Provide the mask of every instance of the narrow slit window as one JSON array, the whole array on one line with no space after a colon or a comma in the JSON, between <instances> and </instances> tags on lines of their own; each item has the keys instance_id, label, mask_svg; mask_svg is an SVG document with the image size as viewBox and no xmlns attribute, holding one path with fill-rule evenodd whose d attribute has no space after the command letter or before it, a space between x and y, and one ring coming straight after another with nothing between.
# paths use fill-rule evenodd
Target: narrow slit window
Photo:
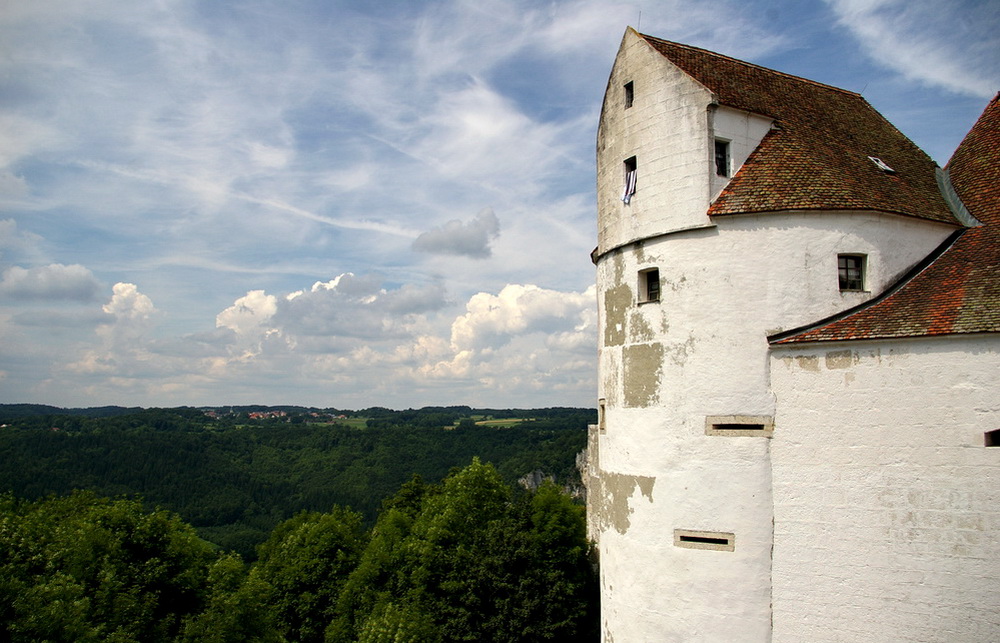
<instances>
[{"instance_id":1,"label":"narrow slit window","mask_svg":"<svg viewBox=\"0 0 1000 643\"><path fill-rule=\"evenodd\" d=\"M745 437L772 437L774 428L773 423L773 418L769 416L710 416L706 418L705 434L712 436Z\"/></svg>"},{"instance_id":2,"label":"narrow slit window","mask_svg":"<svg viewBox=\"0 0 1000 643\"><path fill-rule=\"evenodd\" d=\"M985 447L1000 447L1000 429L992 431L984 433Z\"/></svg>"},{"instance_id":3,"label":"narrow slit window","mask_svg":"<svg viewBox=\"0 0 1000 643\"><path fill-rule=\"evenodd\" d=\"M866 256L858 254L840 254L838 257L838 273L839 289L842 291L865 291Z\"/></svg>"},{"instance_id":4,"label":"narrow slit window","mask_svg":"<svg viewBox=\"0 0 1000 643\"><path fill-rule=\"evenodd\" d=\"M598 404L598 422L599 432L603 433L606 432L606 401L604 398L600 398Z\"/></svg>"},{"instance_id":5,"label":"narrow slit window","mask_svg":"<svg viewBox=\"0 0 1000 643\"><path fill-rule=\"evenodd\" d=\"M716 174L722 177L729 177L731 172L730 165L730 143L727 141L716 139L714 143L715 150L714 154Z\"/></svg>"},{"instance_id":6,"label":"narrow slit window","mask_svg":"<svg viewBox=\"0 0 1000 643\"><path fill-rule=\"evenodd\" d=\"M674 529L674 546L693 549L703 549L719 551L735 551L735 534L730 532L717 532L680 529Z\"/></svg>"},{"instance_id":7,"label":"narrow slit window","mask_svg":"<svg viewBox=\"0 0 1000 643\"><path fill-rule=\"evenodd\" d=\"M639 279L638 289L639 295L638 299L640 303L660 301L660 283L659 272L657 268L651 268L639 271L638 275Z\"/></svg>"},{"instance_id":8,"label":"narrow slit window","mask_svg":"<svg viewBox=\"0 0 1000 643\"><path fill-rule=\"evenodd\" d=\"M634 84L631 80L623 86L624 90L624 108L627 109L632 107L634 102Z\"/></svg>"},{"instance_id":9,"label":"narrow slit window","mask_svg":"<svg viewBox=\"0 0 1000 643\"><path fill-rule=\"evenodd\" d=\"M624 184L622 200L625 204L629 204L632 197L635 194L637 185L637 158L634 156L625 160L623 165L624 175Z\"/></svg>"}]
</instances>

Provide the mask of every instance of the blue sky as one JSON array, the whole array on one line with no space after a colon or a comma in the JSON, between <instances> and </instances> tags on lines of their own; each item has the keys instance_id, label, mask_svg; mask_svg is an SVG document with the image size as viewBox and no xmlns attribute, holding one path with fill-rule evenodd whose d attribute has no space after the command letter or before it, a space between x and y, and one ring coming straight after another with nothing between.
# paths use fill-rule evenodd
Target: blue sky
<instances>
[{"instance_id":1,"label":"blue sky","mask_svg":"<svg viewBox=\"0 0 1000 643\"><path fill-rule=\"evenodd\" d=\"M5 0L0 13L0 401L72 406L121 405L297 404L349 408L459 404L524 407L596 404L596 306L589 252L595 244L594 138L606 78L626 26L858 92L942 165L1000 86L1000 0L666 0L659 2L401 1L229 0Z\"/></svg>"}]
</instances>

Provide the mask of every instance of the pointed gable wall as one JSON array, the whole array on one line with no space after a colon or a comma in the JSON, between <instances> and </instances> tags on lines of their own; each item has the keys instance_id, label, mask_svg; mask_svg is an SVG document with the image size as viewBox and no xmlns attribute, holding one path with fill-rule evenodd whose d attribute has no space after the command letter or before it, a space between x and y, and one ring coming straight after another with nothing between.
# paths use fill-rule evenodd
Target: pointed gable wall
<instances>
[{"instance_id":1,"label":"pointed gable wall","mask_svg":"<svg viewBox=\"0 0 1000 643\"><path fill-rule=\"evenodd\" d=\"M954 224L958 223L939 192L935 178L936 164L876 111L858 94L782 73L708 51L647 36L642 36L652 47L711 91L721 105L772 117L776 125L713 204L709 212L712 216L794 210L874 210ZM867 157L879 157L896 172L888 175Z\"/></svg>"}]
</instances>

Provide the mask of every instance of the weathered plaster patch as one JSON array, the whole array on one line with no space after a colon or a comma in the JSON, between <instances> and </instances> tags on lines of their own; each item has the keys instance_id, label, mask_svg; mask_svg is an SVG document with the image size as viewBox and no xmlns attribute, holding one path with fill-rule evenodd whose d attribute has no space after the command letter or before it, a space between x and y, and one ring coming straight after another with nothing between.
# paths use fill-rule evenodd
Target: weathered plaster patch
<instances>
[{"instance_id":1,"label":"weathered plaster patch","mask_svg":"<svg viewBox=\"0 0 1000 643\"><path fill-rule=\"evenodd\" d=\"M619 361L605 356L602 360L602 380L604 396L608 405L612 407L620 405L620 370L618 366Z\"/></svg>"},{"instance_id":2,"label":"weathered plaster patch","mask_svg":"<svg viewBox=\"0 0 1000 643\"><path fill-rule=\"evenodd\" d=\"M694 335L690 334L687 340L682 343L675 343L670 345L667 351L672 362L678 366L683 366L686 362L687 358L693 351L696 341Z\"/></svg>"},{"instance_id":3,"label":"weathered plaster patch","mask_svg":"<svg viewBox=\"0 0 1000 643\"><path fill-rule=\"evenodd\" d=\"M624 393L624 406L633 408L651 406L657 402L660 385L664 352L662 345L657 343L629 345L623 349Z\"/></svg>"},{"instance_id":4,"label":"weathered plaster patch","mask_svg":"<svg viewBox=\"0 0 1000 643\"><path fill-rule=\"evenodd\" d=\"M685 275L681 274L676 280L663 277L664 289L668 287L674 292L681 290L685 285L687 280Z\"/></svg>"},{"instance_id":5,"label":"weathered plaster patch","mask_svg":"<svg viewBox=\"0 0 1000 643\"><path fill-rule=\"evenodd\" d=\"M620 534L624 535L630 527L630 516L634 511L631 504L631 500L637 487L644 498L653 503L652 491L655 484L655 478L646 476L635 476L604 471L600 474L604 493L603 502L598 509L599 513L598 520L602 529L613 528Z\"/></svg>"},{"instance_id":6,"label":"weathered plaster patch","mask_svg":"<svg viewBox=\"0 0 1000 643\"><path fill-rule=\"evenodd\" d=\"M849 368L852 364L852 356L853 354L851 350L829 351L825 357L825 364L827 369L840 369Z\"/></svg>"},{"instance_id":7,"label":"weathered plaster patch","mask_svg":"<svg viewBox=\"0 0 1000 643\"><path fill-rule=\"evenodd\" d=\"M813 354L808 356L796 356L795 360L799 368L806 371L819 372L819 358Z\"/></svg>"},{"instance_id":8,"label":"weathered plaster patch","mask_svg":"<svg viewBox=\"0 0 1000 643\"><path fill-rule=\"evenodd\" d=\"M604 346L616 346L624 344L625 338L626 315L631 305L633 297L631 289L625 284L621 284L605 291L604 296L605 325L604 334Z\"/></svg>"},{"instance_id":9,"label":"weathered plaster patch","mask_svg":"<svg viewBox=\"0 0 1000 643\"><path fill-rule=\"evenodd\" d=\"M641 312L638 310L633 309L630 315L629 326L629 342L636 343L651 342L654 338L653 330Z\"/></svg>"}]
</instances>

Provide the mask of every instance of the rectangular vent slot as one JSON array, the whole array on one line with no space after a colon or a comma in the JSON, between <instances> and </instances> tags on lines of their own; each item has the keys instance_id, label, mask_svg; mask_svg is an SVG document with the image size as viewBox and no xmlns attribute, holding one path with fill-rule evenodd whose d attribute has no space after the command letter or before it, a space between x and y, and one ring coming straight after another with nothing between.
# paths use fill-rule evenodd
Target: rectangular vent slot
<instances>
[{"instance_id":1,"label":"rectangular vent slot","mask_svg":"<svg viewBox=\"0 0 1000 643\"><path fill-rule=\"evenodd\" d=\"M674 531L674 546L693 549L704 549L718 551L735 551L735 534L726 532L712 532L692 530L678 529Z\"/></svg>"},{"instance_id":2,"label":"rectangular vent slot","mask_svg":"<svg viewBox=\"0 0 1000 643\"><path fill-rule=\"evenodd\" d=\"M729 544L729 538L719 538L696 536L683 535L679 537L681 542L700 543L704 544L727 545Z\"/></svg>"},{"instance_id":3,"label":"rectangular vent slot","mask_svg":"<svg viewBox=\"0 0 1000 643\"><path fill-rule=\"evenodd\" d=\"M729 416L706 416L705 435L716 436L741 437L772 437L774 428L773 417L767 416L747 416L733 415Z\"/></svg>"},{"instance_id":4,"label":"rectangular vent slot","mask_svg":"<svg viewBox=\"0 0 1000 643\"><path fill-rule=\"evenodd\" d=\"M714 424L713 429L717 431L764 431L766 427L762 424L748 424L726 423L721 423L719 424Z\"/></svg>"}]
</instances>

